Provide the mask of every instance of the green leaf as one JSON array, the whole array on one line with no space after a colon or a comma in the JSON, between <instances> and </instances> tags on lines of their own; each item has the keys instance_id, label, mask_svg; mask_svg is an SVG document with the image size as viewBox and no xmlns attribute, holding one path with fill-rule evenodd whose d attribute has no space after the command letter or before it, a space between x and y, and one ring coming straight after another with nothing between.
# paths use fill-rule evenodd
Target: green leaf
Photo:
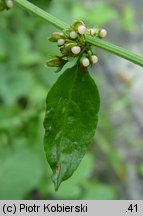
<instances>
[{"instance_id":1,"label":"green leaf","mask_svg":"<svg viewBox=\"0 0 143 216\"><path fill-rule=\"evenodd\" d=\"M61 182L65 180L71 176L78 166L86 151L88 145L91 141L94 135L97 123L97 114L99 110L99 105L100 101L98 91L96 86L94 82L88 73L87 69L82 69L77 66L71 68L66 70L61 76L51 89L47 97L46 106L46 113L44 122L45 132L44 144L47 160L50 165L53 172L53 181L55 185L55 189L57 190Z\"/></svg>"}]
</instances>

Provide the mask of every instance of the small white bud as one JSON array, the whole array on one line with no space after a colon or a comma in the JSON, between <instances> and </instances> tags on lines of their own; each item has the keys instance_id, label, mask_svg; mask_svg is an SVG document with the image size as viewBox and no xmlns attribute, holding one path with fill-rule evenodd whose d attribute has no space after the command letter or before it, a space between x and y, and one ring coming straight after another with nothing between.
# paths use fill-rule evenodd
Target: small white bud
<instances>
[{"instance_id":1,"label":"small white bud","mask_svg":"<svg viewBox=\"0 0 143 216\"><path fill-rule=\"evenodd\" d=\"M78 46L73 46L71 49L72 53L75 54L79 54L81 50L82 49Z\"/></svg>"},{"instance_id":2,"label":"small white bud","mask_svg":"<svg viewBox=\"0 0 143 216\"><path fill-rule=\"evenodd\" d=\"M86 33L87 29L85 25L80 25L78 28L79 35L80 34L82 35Z\"/></svg>"},{"instance_id":3,"label":"small white bud","mask_svg":"<svg viewBox=\"0 0 143 216\"><path fill-rule=\"evenodd\" d=\"M8 8L12 8L13 6L13 1L11 0L7 0L6 3L6 4Z\"/></svg>"},{"instance_id":4,"label":"small white bud","mask_svg":"<svg viewBox=\"0 0 143 216\"><path fill-rule=\"evenodd\" d=\"M65 40L63 39L59 39L58 41L58 45L63 45L65 42Z\"/></svg>"},{"instance_id":5,"label":"small white bud","mask_svg":"<svg viewBox=\"0 0 143 216\"><path fill-rule=\"evenodd\" d=\"M75 31L71 31L73 32L70 32L70 38L75 39L77 37L77 33Z\"/></svg>"},{"instance_id":6,"label":"small white bud","mask_svg":"<svg viewBox=\"0 0 143 216\"><path fill-rule=\"evenodd\" d=\"M106 37L107 33L108 32L104 29L101 29L100 33L99 31L99 36L102 38Z\"/></svg>"},{"instance_id":7,"label":"small white bud","mask_svg":"<svg viewBox=\"0 0 143 216\"><path fill-rule=\"evenodd\" d=\"M98 62L98 57L96 55L92 55L91 58L92 63L94 64Z\"/></svg>"},{"instance_id":8,"label":"small white bud","mask_svg":"<svg viewBox=\"0 0 143 216\"><path fill-rule=\"evenodd\" d=\"M90 64L90 62L88 58L84 57L85 58L82 58L81 62L84 67L88 67Z\"/></svg>"},{"instance_id":9,"label":"small white bud","mask_svg":"<svg viewBox=\"0 0 143 216\"><path fill-rule=\"evenodd\" d=\"M96 30L93 28L90 29L90 34L93 35L96 33Z\"/></svg>"}]
</instances>

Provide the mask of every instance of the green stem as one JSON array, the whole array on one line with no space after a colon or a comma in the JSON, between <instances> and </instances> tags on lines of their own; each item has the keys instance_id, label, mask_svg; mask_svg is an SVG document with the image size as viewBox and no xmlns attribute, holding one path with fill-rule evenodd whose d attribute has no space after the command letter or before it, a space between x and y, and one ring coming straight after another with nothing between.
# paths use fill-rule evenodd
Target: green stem
<instances>
[{"instance_id":1,"label":"green stem","mask_svg":"<svg viewBox=\"0 0 143 216\"><path fill-rule=\"evenodd\" d=\"M131 52L125 49L110 43L104 40L102 40L98 38L92 38L91 36L87 36L86 38L87 42L88 42L93 45L97 47L101 48L107 51L115 54L123 58L128 60L129 61L141 66L143 66L143 57L142 57Z\"/></svg>"},{"instance_id":2,"label":"green stem","mask_svg":"<svg viewBox=\"0 0 143 216\"><path fill-rule=\"evenodd\" d=\"M143 57L142 57L131 52L125 49L110 43L104 40L102 40L98 38L94 38L90 36L87 36L86 39L90 44L95 45L95 46L103 49L107 51L117 55L125 59L138 65L143 66ZM34 5L26 0L15 0L15 2L23 7L28 10L39 16L47 21L56 27L62 30L68 27L68 24L67 24L63 22L57 18L44 11L38 7Z\"/></svg>"}]
</instances>

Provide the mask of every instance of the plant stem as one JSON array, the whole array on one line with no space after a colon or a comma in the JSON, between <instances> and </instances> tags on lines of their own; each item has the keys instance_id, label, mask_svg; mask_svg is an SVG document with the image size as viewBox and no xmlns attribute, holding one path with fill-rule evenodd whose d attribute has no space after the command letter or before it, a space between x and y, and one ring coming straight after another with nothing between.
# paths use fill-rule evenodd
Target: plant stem
<instances>
[{"instance_id":1,"label":"plant stem","mask_svg":"<svg viewBox=\"0 0 143 216\"><path fill-rule=\"evenodd\" d=\"M117 55L125 59L138 65L143 66L143 57L142 57L131 52L125 49L110 43L104 40L102 40L98 38L94 38L90 36L86 36L86 41L95 46L103 49L107 51ZM23 7L28 10L39 16L47 21L56 27L62 30L68 27L68 24L65 23L60 20L59 19L44 11L38 7L34 5L26 0L15 0L15 2Z\"/></svg>"},{"instance_id":2,"label":"plant stem","mask_svg":"<svg viewBox=\"0 0 143 216\"><path fill-rule=\"evenodd\" d=\"M129 61L134 63L135 64L142 66L143 66L143 57L142 57L127 50L123 48L116 45L110 43L104 40L102 40L98 38L92 38L91 36L87 36L86 38L87 42L88 42L93 45L97 47L101 48L107 51L117 55Z\"/></svg>"}]
</instances>

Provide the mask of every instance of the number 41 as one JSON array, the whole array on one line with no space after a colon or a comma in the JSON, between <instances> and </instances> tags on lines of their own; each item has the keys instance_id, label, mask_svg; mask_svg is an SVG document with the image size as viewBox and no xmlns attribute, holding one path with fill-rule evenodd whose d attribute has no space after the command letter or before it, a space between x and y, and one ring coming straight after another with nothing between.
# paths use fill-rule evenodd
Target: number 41
<instances>
[{"instance_id":1,"label":"number 41","mask_svg":"<svg viewBox=\"0 0 143 216\"><path fill-rule=\"evenodd\" d=\"M137 211L137 203L136 205L130 204L130 206L128 208L129 211L133 212L135 210L136 213Z\"/></svg>"}]
</instances>

